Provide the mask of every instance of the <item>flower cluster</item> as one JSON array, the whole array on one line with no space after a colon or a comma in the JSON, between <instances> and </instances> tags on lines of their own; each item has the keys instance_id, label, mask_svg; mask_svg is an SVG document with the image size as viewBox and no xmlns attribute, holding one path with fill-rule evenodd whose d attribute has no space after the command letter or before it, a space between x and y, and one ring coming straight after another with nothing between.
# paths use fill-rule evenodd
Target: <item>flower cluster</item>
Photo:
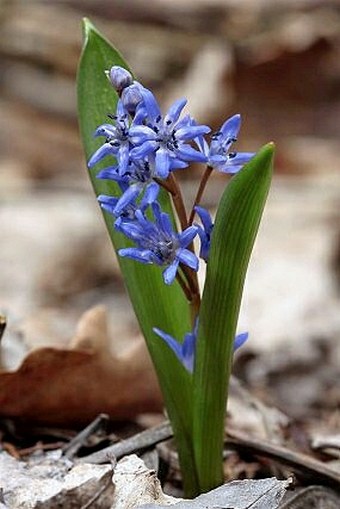
<instances>
[{"instance_id":1,"label":"flower cluster","mask_svg":"<svg viewBox=\"0 0 340 509\"><path fill-rule=\"evenodd\" d=\"M234 174L253 157L253 153L237 153L230 150L238 135L241 123L240 115L234 115L225 122L218 131L210 136L210 144L206 138L211 130L207 125L200 125L189 115L183 113L187 100L183 99L176 100L164 115L153 93L133 78L129 71L115 65L106 74L119 97L115 112L108 114L108 122L98 126L94 134L97 137L103 137L104 141L94 153L88 162L90 168L106 160L108 164L98 172L97 178L114 181L117 185L117 196L99 195L98 200L103 209L113 215L115 228L133 242L134 246L120 249L118 254L144 264L154 264L163 267L163 280L168 286L177 278L189 300L198 289L196 275L199 265L199 260L195 253L193 241L197 235L200 241L199 257L207 262L213 230L213 223L208 211L199 205L202 192L198 192L189 220L186 215L184 203L178 204L179 195L172 172L186 168L192 162L206 164L208 175L214 169L220 172ZM189 372L193 371L198 318L193 332L186 334L182 345L173 338L159 329L153 329L170 347ZM174 219L162 210L158 200L161 186L171 193L181 228L179 232ZM243 335L235 337L235 348L243 343L248 335ZM201 225L193 224L195 213L199 217ZM203 176L201 184L204 188L206 181Z\"/></svg>"},{"instance_id":2,"label":"flower cluster","mask_svg":"<svg viewBox=\"0 0 340 509\"><path fill-rule=\"evenodd\" d=\"M204 136L210 132L210 127L203 125L198 125L190 115L181 115L186 104L186 99L177 100L164 116L152 92L133 79L129 71L118 66L113 66L106 74L119 95L115 113L108 115L110 122L100 125L95 132L95 136L104 137L105 141L95 152L87 163L90 168L103 160L110 160L110 165L98 172L97 178L116 181L120 192L119 196L100 195L98 199L102 207L116 218L115 225L118 230L137 243L137 247L120 250L120 255L130 257L143 263L154 263L168 267L163 273L165 283L169 284L173 281L180 263L187 265L194 270L198 270L198 259L188 247L197 233L201 241L200 257L207 262L213 225L207 211L197 206L195 210L200 218L203 226L190 226L180 234L175 233L168 216L160 212L157 200L160 186L174 170L186 168L190 162L201 162L221 172L235 173L252 157L253 153L241 153L229 152L231 145L236 141L240 126L240 115L235 115L225 122L219 131L212 134L210 146ZM145 213L150 205L155 216L153 222L146 218Z\"/></svg>"}]
</instances>

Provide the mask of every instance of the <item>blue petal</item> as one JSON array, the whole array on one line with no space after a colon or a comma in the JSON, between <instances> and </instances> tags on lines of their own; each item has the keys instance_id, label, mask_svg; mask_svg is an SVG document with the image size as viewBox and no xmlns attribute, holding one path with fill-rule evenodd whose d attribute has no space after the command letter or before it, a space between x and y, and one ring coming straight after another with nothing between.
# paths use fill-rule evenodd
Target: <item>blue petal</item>
<instances>
[{"instance_id":1,"label":"blue petal","mask_svg":"<svg viewBox=\"0 0 340 509\"><path fill-rule=\"evenodd\" d=\"M241 125L241 118L240 114L235 114L235 115L226 120L224 124L222 126L220 130L222 132L224 139L225 140L237 138Z\"/></svg>"},{"instance_id":2,"label":"blue petal","mask_svg":"<svg viewBox=\"0 0 340 509\"><path fill-rule=\"evenodd\" d=\"M129 221L120 222L116 221L115 226L118 230L132 240L136 242L139 242L141 238L145 236L144 230L138 223Z\"/></svg>"},{"instance_id":3,"label":"blue petal","mask_svg":"<svg viewBox=\"0 0 340 509\"><path fill-rule=\"evenodd\" d=\"M124 177L120 179L116 178L119 187L122 193L123 193L128 189L129 185L126 178Z\"/></svg>"},{"instance_id":4,"label":"blue petal","mask_svg":"<svg viewBox=\"0 0 340 509\"><path fill-rule=\"evenodd\" d=\"M199 261L196 255L190 251L182 248L177 251L176 255L176 259L193 269L193 270L198 271L199 263Z\"/></svg>"},{"instance_id":5,"label":"blue petal","mask_svg":"<svg viewBox=\"0 0 340 509\"><path fill-rule=\"evenodd\" d=\"M147 116L147 112L142 102L141 101L138 105L132 121L131 126L134 127L138 125L142 124Z\"/></svg>"},{"instance_id":6,"label":"blue petal","mask_svg":"<svg viewBox=\"0 0 340 509\"><path fill-rule=\"evenodd\" d=\"M175 259L173 263L163 271L163 279L165 283L165 284L169 285L172 284L176 276L177 271L179 263L179 259Z\"/></svg>"},{"instance_id":7,"label":"blue petal","mask_svg":"<svg viewBox=\"0 0 340 509\"><path fill-rule=\"evenodd\" d=\"M102 136L115 138L117 135L117 131L116 127L111 124L101 124L95 131L95 136Z\"/></svg>"},{"instance_id":8,"label":"blue petal","mask_svg":"<svg viewBox=\"0 0 340 509\"><path fill-rule=\"evenodd\" d=\"M155 327L154 326L153 330L159 337L165 341L165 342L175 354L180 362L182 362L182 351L181 344L169 334L166 333L159 329Z\"/></svg>"},{"instance_id":9,"label":"blue petal","mask_svg":"<svg viewBox=\"0 0 340 509\"><path fill-rule=\"evenodd\" d=\"M179 238L180 246L183 248L187 247L193 240L197 234L199 229L195 226L190 226L180 233L178 237Z\"/></svg>"},{"instance_id":10,"label":"blue petal","mask_svg":"<svg viewBox=\"0 0 340 509\"><path fill-rule=\"evenodd\" d=\"M116 166L110 166L105 168L98 172L98 173L96 176L96 178L101 179L106 179L113 180L120 179L120 178L118 174L118 165L114 165Z\"/></svg>"},{"instance_id":11,"label":"blue petal","mask_svg":"<svg viewBox=\"0 0 340 509\"><path fill-rule=\"evenodd\" d=\"M105 143L100 147L99 147L95 153L92 156L88 162L88 167L91 168L107 155L113 155L115 154L117 150L109 143Z\"/></svg>"},{"instance_id":12,"label":"blue petal","mask_svg":"<svg viewBox=\"0 0 340 509\"><path fill-rule=\"evenodd\" d=\"M133 203L141 192L141 190L137 183L133 185L129 186L129 187L119 199L117 203L114 211L115 215L120 215L123 211L128 205Z\"/></svg>"},{"instance_id":13,"label":"blue petal","mask_svg":"<svg viewBox=\"0 0 340 509\"><path fill-rule=\"evenodd\" d=\"M186 114L180 119L176 122L176 131L182 128L183 127L197 125L197 124L192 117L188 114Z\"/></svg>"},{"instance_id":14,"label":"blue petal","mask_svg":"<svg viewBox=\"0 0 340 509\"><path fill-rule=\"evenodd\" d=\"M114 214L114 209L117 203L118 199L118 198L105 195L98 195L97 199L101 207L102 208L108 212L112 214Z\"/></svg>"},{"instance_id":15,"label":"blue petal","mask_svg":"<svg viewBox=\"0 0 340 509\"><path fill-rule=\"evenodd\" d=\"M170 159L168 151L164 148L162 147L157 150L155 160L156 170L156 174L159 178L164 179L168 177L170 170Z\"/></svg>"},{"instance_id":16,"label":"blue petal","mask_svg":"<svg viewBox=\"0 0 340 509\"><path fill-rule=\"evenodd\" d=\"M161 116L161 112L159 106L155 97L152 92L148 89L142 86L140 88L141 95L150 120L154 121L159 117Z\"/></svg>"},{"instance_id":17,"label":"blue petal","mask_svg":"<svg viewBox=\"0 0 340 509\"><path fill-rule=\"evenodd\" d=\"M134 144L138 145L150 140L154 140L157 138L157 134L150 127L142 125L138 125L130 128L129 133L130 141Z\"/></svg>"},{"instance_id":18,"label":"blue petal","mask_svg":"<svg viewBox=\"0 0 340 509\"><path fill-rule=\"evenodd\" d=\"M153 330L159 337L165 341L165 342L174 353L178 359L191 374L193 372L195 355L196 344L197 334L198 322L197 318L194 330L195 331L185 334L184 339L182 344L181 344L169 334L165 333L161 330L157 328L153 328Z\"/></svg>"},{"instance_id":19,"label":"blue petal","mask_svg":"<svg viewBox=\"0 0 340 509\"><path fill-rule=\"evenodd\" d=\"M152 209L154 217L155 217L156 223L160 226L162 222L161 215L162 213L160 205L158 202L154 202L152 205Z\"/></svg>"},{"instance_id":20,"label":"blue petal","mask_svg":"<svg viewBox=\"0 0 340 509\"><path fill-rule=\"evenodd\" d=\"M183 169L188 167L188 163L176 158L177 157L170 157L170 171L172 170L179 169Z\"/></svg>"},{"instance_id":21,"label":"blue petal","mask_svg":"<svg viewBox=\"0 0 340 509\"><path fill-rule=\"evenodd\" d=\"M195 353L196 347L197 336L197 332L193 332L185 334L183 343L182 344L182 363L191 374L194 368Z\"/></svg>"},{"instance_id":22,"label":"blue petal","mask_svg":"<svg viewBox=\"0 0 340 509\"><path fill-rule=\"evenodd\" d=\"M126 109L122 100L120 98L117 103L116 112L117 118L118 116L118 121L127 120L128 117Z\"/></svg>"},{"instance_id":23,"label":"blue petal","mask_svg":"<svg viewBox=\"0 0 340 509\"><path fill-rule=\"evenodd\" d=\"M234 340L234 346L233 344L234 351L235 351L243 345L247 340L249 335L247 331L246 333L237 334Z\"/></svg>"},{"instance_id":24,"label":"blue petal","mask_svg":"<svg viewBox=\"0 0 340 509\"><path fill-rule=\"evenodd\" d=\"M155 151L158 147L158 143L150 140L143 143L139 146L132 149L130 153L130 158L136 160L141 159L145 157L151 152Z\"/></svg>"},{"instance_id":25,"label":"blue petal","mask_svg":"<svg viewBox=\"0 0 340 509\"><path fill-rule=\"evenodd\" d=\"M243 165L247 163L254 157L255 153L249 153L241 152L239 153L233 153L228 155L227 160L221 167L217 167L216 169L224 173L229 173L234 174L238 172L243 166Z\"/></svg>"},{"instance_id":26,"label":"blue petal","mask_svg":"<svg viewBox=\"0 0 340 509\"><path fill-rule=\"evenodd\" d=\"M225 164L227 160L227 156L226 155L217 153L218 154L213 153L212 145L211 144L210 151L211 152L209 155L209 165L213 167L213 168L217 168Z\"/></svg>"},{"instance_id":27,"label":"blue petal","mask_svg":"<svg viewBox=\"0 0 340 509\"><path fill-rule=\"evenodd\" d=\"M141 210L138 209L136 212L136 217L142 232L145 230L145 233L150 227L154 227L154 226L151 222L147 220ZM157 202L156 202L152 204L153 208Z\"/></svg>"},{"instance_id":28,"label":"blue petal","mask_svg":"<svg viewBox=\"0 0 340 509\"><path fill-rule=\"evenodd\" d=\"M201 221L203 225L204 229L207 233L210 233L212 229L213 225L211 217L209 212L204 208L200 206L195 206L195 210L200 218Z\"/></svg>"},{"instance_id":29,"label":"blue petal","mask_svg":"<svg viewBox=\"0 0 340 509\"><path fill-rule=\"evenodd\" d=\"M164 118L164 124L169 126L168 122L172 124L176 123L181 113L187 102L186 98L183 98L176 100L170 107L167 113Z\"/></svg>"},{"instance_id":30,"label":"blue petal","mask_svg":"<svg viewBox=\"0 0 340 509\"><path fill-rule=\"evenodd\" d=\"M160 188L158 184L155 182L150 182L146 187L144 195L140 203L140 206L142 210L148 205L156 201L159 193Z\"/></svg>"},{"instance_id":31,"label":"blue petal","mask_svg":"<svg viewBox=\"0 0 340 509\"><path fill-rule=\"evenodd\" d=\"M129 147L128 143L125 143L120 146L119 153L119 173L121 176L124 175L127 169L129 161Z\"/></svg>"},{"instance_id":32,"label":"blue petal","mask_svg":"<svg viewBox=\"0 0 340 509\"><path fill-rule=\"evenodd\" d=\"M206 262L208 261L209 254L210 248L210 236L206 233L204 229L200 227L198 227L198 233L201 243L199 256Z\"/></svg>"},{"instance_id":33,"label":"blue petal","mask_svg":"<svg viewBox=\"0 0 340 509\"><path fill-rule=\"evenodd\" d=\"M207 158L206 155L196 150L189 145L187 144L183 144L176 151L177 158L178 156L185 161L207 162Z\"/></svg>"},{"instance_id":34,"label":"blue petal","mask_svg":"<svg viewBox=\"0 0 340 509\"><path fill-rule=\"evenodd\" d=\"M198 126L186 126L176 130L176 138L179 140L188 140L193 139L204 134L208 134L211 130L208 126L200 125Z\"/></svg>"},{"instance_id":35,"label":"blue petal","mask_svg":"<svg viewBox=\"0 0 340 509\"><path fill-rule=\"evenodd\" d=\"M162 211L158 217L157 221L161 229L168 237L172 237L174 232L173 231L173 227L168 214L163 212Z\"/></svg>"},{"instance_id":36,"label":"blue petal","mask_svg":"<svg viewBox=\"0 0 340 509\"><path fill-rule=\"evenodd\" d=\"M199 136L195 138L195 141L198 147L200 152L202 152L207 158L209 155L209 146L207 142L203 136Z\"/></svg>"},{"instance_id":37,"label":"blue petal","mask_svg":"<svg viewBox=\"0 0 340 509\"><path fill-rule=\"evenodd\" d=\"M122 257L127 257L135 260L145 264L149 264L152 263L150 256L153 254L148 250L142 250L138 248L124 248L119 250L118 249L118 254Z\"/></svg>"}]
</instances>

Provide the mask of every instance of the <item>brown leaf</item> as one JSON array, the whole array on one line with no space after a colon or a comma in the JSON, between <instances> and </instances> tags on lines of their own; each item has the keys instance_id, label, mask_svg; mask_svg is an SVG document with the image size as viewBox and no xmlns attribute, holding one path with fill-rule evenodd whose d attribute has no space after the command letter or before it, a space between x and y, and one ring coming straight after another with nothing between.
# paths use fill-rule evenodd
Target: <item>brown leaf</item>
<instances>
[{"instance_id":1,"label":"brown leaf","mask_svg":"<svg viewBox=\"0 0 340 509\"><path fill-rule=\"evenodd\" d=\"M80 425L94 418L99 413L104 412L114 419L130 418L142 412L160 411L161 407L161 397L156 378L142 337L120 356L111 355L105 308L99 306L85 313L79 322L77 332L70 344L70 349L40 348L30 353L16 372L4 372L0 374L0 416L20 418L53 425Z\"/></svg>"}]
</instances>

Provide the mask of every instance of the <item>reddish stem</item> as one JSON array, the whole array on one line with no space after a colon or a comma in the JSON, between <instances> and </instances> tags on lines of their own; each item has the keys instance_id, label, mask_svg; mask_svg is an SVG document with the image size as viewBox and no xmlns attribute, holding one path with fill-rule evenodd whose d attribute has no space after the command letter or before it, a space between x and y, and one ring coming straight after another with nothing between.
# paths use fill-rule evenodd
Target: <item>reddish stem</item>
<instances>
[{"instance_id":1,"label":"reddish stem","mask_svg":"<svg viewBox=\"0 0 340 509\"><path fill-rule=\"evenodd\" d=\"M210 176L213 170L212 166L207 166L200 183L196 196L190 215L188 223L190 225L192 225L193 220L196 212L195 213L195 208L200 202L207 183Z\"/></svg>"}]
</instances>

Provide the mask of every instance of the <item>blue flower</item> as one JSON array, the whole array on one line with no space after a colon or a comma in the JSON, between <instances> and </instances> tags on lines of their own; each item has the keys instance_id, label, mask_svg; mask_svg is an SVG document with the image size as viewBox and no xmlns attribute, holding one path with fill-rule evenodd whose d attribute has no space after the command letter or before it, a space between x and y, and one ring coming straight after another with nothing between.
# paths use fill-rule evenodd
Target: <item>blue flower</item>
<instances>
[{"instance_id":1,"label":"blue flower","mask_svg":"<svg viewBox=\"0 0 340 509\"><path fill-rule=\"evenodd\" d=\"M237 114L230 118L221 126L220 130L212 135L210 146L208 144L206 140L201 136L196 140L202 152L207 158L207 165L223 173L227 173L236 174L256 153L242 152L230 152L230 149L233 143L237 141L237 137L241 126L241 116Z\"/></svg>"},{"instance_id":2,"label":"blue flower","mask_svg":"<svg viewBox=\"0 0 340 509\"><path fill-rule=\"evenodd\" d=\"M106 211L116 217L120 217L124 220L134 220L135 216L136 210L139 209L144 212L149 204L147 200L148 199L144 199L137 205L135 201L131 200L117 215L117 209L119 202L121 198L112 196L104 195L98 195L97 199L102 209ZM126 182L122 181L117 183L118 184L123 194L127 192L129 188L129 186Z\"/></svg>"},{"instance_id":3,"label":"blue flower","mask_svg":"<svg viewBox=\"0 0 340 509\"><path fill-rule=\"evenodd\" d=\"M197 317L195 324L194 330L186 334L182 343L180 343L174 338L170 335L157 328L153 328L153 330L158 336L162 338L169 347L174 353L178 359L189 372L193 373L198 330L198 319ZM245 343L248 338L248 333L241 333L235 337L234 344L234 352Z\"/></svg>"},{"instance_id":4,"label":"blue flower","mask_svg":"<svg viewBox=\"0 0 340 509\"><path fill-rule=\"evenodd\" d=\"M206 263L208 260L208 256L209 256L211 236L214 225L211 218L210 214L207 210L200 206L196 206L195 210L199 216L202 223L203 227L197 225L198 229L198 236L199 234L201 244L200 249L200 256Z\"/></svg>"},{"instance_id":5,"label":"blue flower","mask_svg":"<svg viewBox=\"0 0 340 509\"><path fill-rule=\"evenodd\" d=\"M122 191L121 197L117 199L116 205L113 214L117 216L123 213L127 207L136 202L137 198L142 197L140 204L141 209L157 200L160 187L154 180L155 174L155 165L151 157L138 161L130 161L127 169L123 176L120 175L118 166L114 166L103 169L98 173L97 178L113 180L119 183Z\"/></svg>"},{"instance_id":6,"label":"blue flower","mask_svg":"<svg viewBox=\"0 0 340 509\"><path fill-rule=\"evenodd\" d=\"M154 179L159 176L155 164L155 158L153 154L149 154L149 156L143 159L134 161L130 161L127 169L124 175L120 175L118 165L108 167L102 170L97 174L97 178L115 181L122 184L126 184L124 188L121 186L123 192L122 196L118 199L114 213L117 216L123 213L124 209L137 200L135 199L142 197L141 202L141 208L156 201L159 193L160 186ZM182 167L183 163L171 161L171 169L180 165Z\"/></svg>"},{"instance_id":7,"label":"blue flower","mask_svg":"<svg viewBox=\"0 0 340 509\"><path fill-rule=\"evenodd\" d=\"M117 104L116 115L109 115L113 122L112 124L106 123L99 126L95 132L95 136L105 136L106 139L104 144L100 146L92 156L88 162L88 167L91 168L108 155L114 156L118 161L118 171L120 175L124 175L130 161L130 152L133 142L130 132L133 126L141 122L144 116L144 112L141 109L140 114L137 113L130 126L130 119L128 113L120 99Z\"/></svg>"},{"instance_id":8,"label":"blue flower","mask_svg":"<svg viewBox=\"0 0 340 509\"><path fill-rule=\"evenodd\" d=\"M187 163L191 161L206 162L207 158L203 153L193 148L189 143L197 137L210 132L210 127L202 125L196 125L188 115L180 119L181 112L186 104L186 99L177 100L169 109L166 115L162 116L159 106L152 92L143 87L140 89L143 100L143 106L147 116L146 121L146 125L139 125L132 129L134 138L138 146L131 151L132 158L142 158L151 152L155 154L155 159L158 176L161 178L167 178L171 170L177 162Z\"/></svg>"},{"instance_id":9,"label":"blue flower","mask_svg":"<svg viewBox=\"0 0 340 509\"><path fill-rule=\"evenodd\" d=\"M195 326L193 331L185 334L184 339L182 343L180 343L170 335L165 333L161 330L155 327L153 330L158 336L162 338L174 353L178 359L189 372L193 374L195 355L196 345L198 329L198 319L196 319Z\"/></svg>"},{"instance_id":10,"label":"blue flower","mask_svg":"<svg viewBox=\"0 0 340 509\"><path fill-rule=\"evenodd\" d=\"M184 264L196 271L198 270L199 261L195 254L186 248L193 240L197 233L197 226L192 226L188 227L182 232L178 234L174 230L170 220L169 215L161 211L158 201L151 205L155 221L151 221L145 217L141 210L136 210L134 221L125 221L118 218L115 224L116 228L136 243L137 247L125 248L118 251L119 255L123 257L128 257L145 264L156 264L160 266L168 266L163 272L164 282L169 285L174 281L180 263Z\"/></svg>"}]
</instances>

